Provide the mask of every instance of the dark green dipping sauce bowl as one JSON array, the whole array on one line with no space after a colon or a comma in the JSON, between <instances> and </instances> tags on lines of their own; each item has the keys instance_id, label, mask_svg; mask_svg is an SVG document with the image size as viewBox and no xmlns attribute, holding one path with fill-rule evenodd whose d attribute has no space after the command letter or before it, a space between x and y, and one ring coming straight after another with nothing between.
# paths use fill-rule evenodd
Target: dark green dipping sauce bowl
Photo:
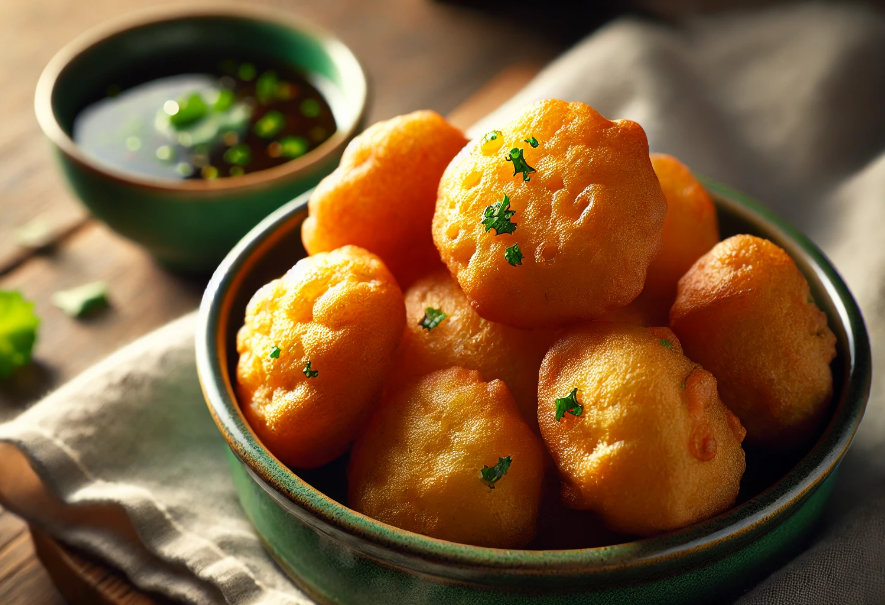
<instances>
[{"instance_id":1,"label":"dark green dipping sauce bowl","mask_svg":"<svg viewBox=\"0 0 885 605\"><path fill-rule=\"evenodd\" d=\"M332 34L280 11L230 6L224 8L199 7L153 10L88 32L63 48L44 69L35 92L35 109L39 124L50 142L71 188L93 214L118 233L142 245L163 264L175 270L210 273L235 243L265 216L300 193L311 188L336 167L345 146L362 125L367 107L367 79L355 55ZM317 80L337 122L337 130L314 150L281 165L240 176L210 180L153 179L110 168L82 151L71 138L75 116L122 73L135 72L162 56L187 56L196 52L227 58L262 56L274 64L287 65Z\"/></svg>"},{"instance_id":2,"label":"dark green dipping sauce bowl","mask_svg":"<svg viewBox=\"0 0 885 605\"><path fill-rule=\"evenodd\" d=\"M837 338L837 357L833 362L834 394L828 423L810 450L790 460L748 459L748 470L737 505L718 516L674 532L610 546L569 550L502 550L446 542L392 527L353 511L312 485L323 486L323 474L313 471L297 474L283 465L260 443L239 410L233 386L237 358L235 340L248 300L262 284L280 275L305 254L300 242L300 226L307 213L307 193L275 212L249 233L224 260L209 283L201 305L196 340L197 364L204 395L217 425L229 447L229 461L242 505L274 559L306 593L323 601L339 602L514 603L527 601L569 603L697 602L732 598L796 553L823 511L833 489L837 468L848 448L864 412L871 380L870 345L860 310L836 270L816 246L790 226L746 198L719 185L705 182L716 203L723 237L743 232L768 238L789 252L809 281L814 296ZM342 468L331 468L326 474L340 473Z\"/></svg>"}]
</instances>

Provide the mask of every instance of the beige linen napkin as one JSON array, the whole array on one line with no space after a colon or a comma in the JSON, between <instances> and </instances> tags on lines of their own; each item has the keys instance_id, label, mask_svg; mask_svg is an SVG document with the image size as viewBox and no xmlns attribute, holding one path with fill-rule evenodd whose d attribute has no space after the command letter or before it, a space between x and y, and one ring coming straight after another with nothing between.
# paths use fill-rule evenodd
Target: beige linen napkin
<instances>
[{"instance_id":1,"label":"beige linen napkin","mask_svg":"<svg viewBox=\"0 0 885 605\"><path fill-rule=\"evenodd\" d=\"M803 4L762 11L711 16L667 26L623 18L596 32L544 71L519 95L476 127L475 133L493 127L509 112L536 98L549 96L589 102L607 116L635 119L646 128L652 149L675 154L699 172L747 192L793 222L820 244L844 275L865 312L874 348L874 362L881 371L885 328L885 152L885 15L863 7ZM187 316L121 351L0 428L0 501L30 521L124 570L137 585L188 602L303 602L307 600L268 559L238 506L223 454L224 446L202 401L193 364L193 316ZM885 391L876 379L865 420L845 461L824 524L804 552L743 597L748 603L885 602Z\"/></svg>"}]
</instances>

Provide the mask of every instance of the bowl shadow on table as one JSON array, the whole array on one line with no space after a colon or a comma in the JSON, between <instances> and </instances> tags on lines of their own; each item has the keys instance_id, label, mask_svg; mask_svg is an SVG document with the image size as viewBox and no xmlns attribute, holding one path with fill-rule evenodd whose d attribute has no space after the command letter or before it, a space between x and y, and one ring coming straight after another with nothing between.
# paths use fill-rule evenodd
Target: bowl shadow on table
<instances>
[{"instance_id":1,"label":"bowl shadow on table","mask_svg":"<svg viewBox=\"0 0 885 605\"><path fill-rule=\"evenodd\" d=\"M862 415L864 396L864 373L868 374L869 355L863 351L867 339L860 318L844 318L857 311L849 302L831 300L850 295L826 283L828 279L839 279L834 275L816 274L814 263L827 261L813 258L817 249L788 227L782 230L763 223L769 217L753 217L734 200L718 206L722 237L744 232L765 237L800 239L785 246L809 279L813 295L828 316L831 327L837 335L837 356L832 363L834 381L833 421L821 428L810 447L790 456L747 448L747 471L743 479L737 505L742 508L741 519L735 526L730 525L729 511L703 524L709 538L698 538L696 530L689 528L654 538L632 542L642 552L652 543L654 552L678 551L687 539L728 543L733 554L726 560L711 561L710 565L721 569L715 587L717 598L738 595L804 548L834 484L834 475L828 471L798 505L774 527L769 520L752 521L753 531L748 531L747 520L778 516L772 505L795 507L789 500L806 480L803 476L823 463L808 453L820 444L833 449L853 427L849 425ZM229 377L234 377L237 361L235 339L249 299L266 282L279 277L305 254L300 237L301 222L306 216L305 195L298 206L289 206L278 211L276 226L258 247L252 249L245 264L237 269L238 283L231 284L230 306L222 315L219 337L224 343L226 372ZM296 473L299 478L338 502L346 506L346 470L348 459L346 455L321 468ZM761 215L767 214L732 192L722 189L718 199L737 198ZM672 598L682 581L677 579L661 593ZM677 555L665 565L673 574L682 567ZM545 548L553 546L542 537L529 548ZM632 540L630 536L614 536L607 545ZM756 522L767 526L767 534L755 534ZM862 376L855 383L846 384L846 379L856 372ZM853 333L849 335L843 322L850 322ZM506 589L529 595L517 586ZM578 548L580 544L572 543L558 548ZM846 415L845 410L849 410L850 422L838 417ZM721 573L723 563L733 571ZM834 471L839 459L830 458ZM288 216L284 222L279 220L286 212Z\"/></svg>"}]
</instances>

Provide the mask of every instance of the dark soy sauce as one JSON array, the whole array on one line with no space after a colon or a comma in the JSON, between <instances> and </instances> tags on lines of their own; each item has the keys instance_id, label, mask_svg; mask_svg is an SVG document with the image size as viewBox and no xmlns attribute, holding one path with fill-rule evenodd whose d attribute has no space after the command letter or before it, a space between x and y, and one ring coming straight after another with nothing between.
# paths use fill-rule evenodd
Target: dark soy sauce
<instances>
[{"instance_id":1,"label":"dark soy sauce","mask_svg":"<svg viewBox=\"0 0 885 605\"><path fill-rule=\"evenodd\" d=\"M144 79L134 81L130 74L108 85L106 95L85 106L74 118L73 139L84 152L108 167L142 177L165 179L209 179L234 177L277 166L302 156L318 146L335 132L336 124L328 102L308 77L288 67L253 61L219 60L207 57L201 60L175 61L138 68ZM185 62L185 69L175 64Z\"/></svg>"}]
</instances>

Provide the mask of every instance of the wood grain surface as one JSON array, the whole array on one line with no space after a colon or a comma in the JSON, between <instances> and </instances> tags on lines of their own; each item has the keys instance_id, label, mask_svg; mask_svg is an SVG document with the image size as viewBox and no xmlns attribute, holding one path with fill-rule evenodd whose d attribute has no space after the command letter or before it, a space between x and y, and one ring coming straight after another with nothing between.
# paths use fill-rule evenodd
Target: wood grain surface
<instances>
[{"instance_id":1,"label":"wood grain surface","mask_svg":"<svg viewBox=\"0 0 885 605\"><path fill-rule=\"evenodd\" d=\"M61 46L88 28L145 7L182 3L146 0L3 0L0 4L0 37L11 60L0 62L0 223L0 290L16 289L33 301L42 320L33 363L0 384L0 421L13 417L43 396L124 344L197 306L205 281L177 276L161 269L141 249L90 218L64 184L37 125L32 108L34 86L44 65ZM337 33L361 59L371 79L372 93L369 123L424 107L446 114L461 127L467 126L513 93L541 67L572 43L576 24L538 28L535 22L488 10L483 13L465 4L413 0L264 1L258 2L300 15ZM157 601L134 590L121 576L34 530L33 543L25 523L0 507L0 603L11 605L74 602L152 603ZM49 303L54 291L100 279L109 285L111 308L86 320L72 320ZM21 232L35 226L45 234L39 241L26 241ZM58 590L35 555L34 544L58 585ZM598 24L589 20L580 31L588 31Z\"/></svg>"}]
</instances>

